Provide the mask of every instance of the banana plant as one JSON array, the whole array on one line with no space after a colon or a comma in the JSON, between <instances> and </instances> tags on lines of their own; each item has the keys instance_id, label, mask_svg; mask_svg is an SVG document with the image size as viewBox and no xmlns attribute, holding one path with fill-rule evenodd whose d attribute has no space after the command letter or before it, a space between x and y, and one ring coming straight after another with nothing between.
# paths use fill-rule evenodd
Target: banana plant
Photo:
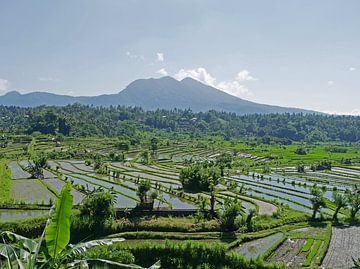
<instances>
[{"instance_id":1,"label":"banana plant","mask_svg":"<svg viewBox=\"0 0 360 269\"><path fill-rule=\"evenodd\" d=\"M119 269L123 268L132 269L146 269L136 265L123 264L112 261L101 259L75 259L81 254L90 248L103 245L109 245L126 240L122 238L104 239L94 240L73 245L69 244L70 238L71 213L73 198L71 194L71 184L67 183L63 188L54 206L50 211L50 215L45 228L41 236L38 240L32 239L7 231L0 234L0 255L6 259L6 266L10 269L42 269L57 268L61 269L72 268L84 269L85 268L93 269L108 268L110 269L115 268ZM156 269L160 268L160 263L158 262L148 269Z\"/></svg>"}]
</instances>

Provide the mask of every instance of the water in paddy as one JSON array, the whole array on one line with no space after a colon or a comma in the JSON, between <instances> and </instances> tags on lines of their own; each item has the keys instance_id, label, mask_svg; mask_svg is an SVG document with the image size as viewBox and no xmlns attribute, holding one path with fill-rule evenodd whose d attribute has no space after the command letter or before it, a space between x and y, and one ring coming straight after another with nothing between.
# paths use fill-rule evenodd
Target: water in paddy
<instances>
[{"instance_id":1,"label":"water in paddy","mask_svg":"<svg viewBox=\"0 0 360 269\"><path fill-rule=\"evenodd\" d=\"M105 176L102 176L100 177L104 179L104 180L97 179L83 175L77 175L77 176L86 180L92 182L96 184L99 184L107 188L112 188L115 190L130 196L135 197L137 196L133 190L117 185L114 181L114 183L109 183L111 182L103 181L106 180L111 180L112 178L111 176L110 178Z\"/></svg>"},{"instance_id":2,"label":"water in paddy","mask_svg":"<svg viewBox=\"0 0 360 269\"><path fill-rule=\"evenodd\" d=\"M8 221L12 221L30 218L41 216L48 215L49 212L46 210L0 210L0 222Z\"/></svg>"},{"instance_id":3,"label":"water in paddy","mask_svg":"<svg viewBox=\"0 0 360 269\"><path fill-rule=\"evenodd\" d=\"M255 240L242 244L235 249L234 249L238 254L242 254L249 258L253 258L258 256L264 253L273 246L276 242L282 238L283 234L281 233L277 233L260 239Z\"/></svg>"},{"instance_id":4,"label":"water in paddy","mask_svg":"<svg viewBox=\"0 0 360 269\"><path fill-rule=\"evenodd\" d=\"M183 201L178 198L179 197L173 196L172 196L166 193L162 193L162 197L167 201L167 203L171 204L173 209L194 209L197 207L189 202ZM157 207L157 202L155 204ZM165 205L160 205L163 206Z\"/></svg>"},{"instance_id":5,"label":"water in paddy","mask_svg":"<svg viewBox=\"0 0 360 269\"><path fill-rule=\"evenodd\" d=\"M292 200L307 206L311 205L311 202L307 199L300 197L296 196L296 192L295 191L293 196L291 193L292 192L288 190L276 189L276 187L273 188L269 186L265 186L261 185L261 182L254 182L254 181L238 179L235 178L233 179L241 183L244 183L245 187L252 189L256 194L256 191L263 192L273 197L271 200L276 199L280 199L277 197L282 197L287 199ZM261 193L257 194L260 195L264 195Z\"/></svg>"},{"instance_id":6,"label":"water in paddy","mask_svg":"<svg viewBox=\"0 0 360 269\"><path fill-rule=\"evenodd\" d=\"M256 208L256 206L254 204L244 201L243 200L241 204L245 213L248 214L251 209L255 210Z\"/></svg>"},{"instance_id":7,"label":"water in paddy","mask_svg":"<svg viewBox=\"0 0 360 269\"><path fill-rule=\"evenodd\" d=\"M31 175L27 172L22 169L16 161L11 161L8 165L11 171L11 178L14 179L29 178ZM28 165L27 163L26 166Z\"/></svg>"},{"instance_id":8,"label":"water in paddy","mask_svg":"<svg viewBox=\"0 0 360 269\"><path fill-rule=\"evenodd\" d=\"M276 187L282 188L286 188L286 191L292 191L296 193L297 191L305 192L310 195L310 189L307 187L303 186L304 181L300 181L295 179L296 178L286 178L275 175L271 176L271 180L269 180L269 176L265 176L263 180L259 179L256 176L255 178L248 176L239 175L238 178L250 181L251 182L263 183ZM290 183L292 182L293 180L295 184ZM287 181L283 182L283 180L284 179Z\"/></svg>"},{"instance_id":9,"label":"water in paddy","mask_svg":"<svg viewBox=\"0 0 360 269\"><path fill-rule=\"evenodd\" d=\"M279 198L269 195L263 193L259 193L255 191L249 191L248 189L247 193L248 195L252 195L256 197L262 197L262 198L267 200L270 201L276 200L284 204L289 206L290 208L301 211L309 213L312 213L312 210L304 206L294 203L290 201Z\"/></svg>"}]
</instances>

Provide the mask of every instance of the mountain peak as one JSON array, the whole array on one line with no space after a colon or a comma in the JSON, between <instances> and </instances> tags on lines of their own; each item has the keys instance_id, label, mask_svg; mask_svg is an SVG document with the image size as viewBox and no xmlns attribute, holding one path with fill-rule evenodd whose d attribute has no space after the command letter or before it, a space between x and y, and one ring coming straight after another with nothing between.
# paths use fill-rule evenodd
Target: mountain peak
<instances>
[{"instance_id":1,"label":"mountain peak","mask_svg":"<svg viewBox=\"0 0 360 269\"><path fill-rule=\"evenodd\" d=\"M17 96L21 95L21 93L15 90L11 91L10 91L3 94L2 96Z\"/></svg>"},{"instance_id":2,"label":"mountain peak","mask_svg":"<svg viewBox=\"0 0 360 269\"><path fill-rule=\"evenodd\" d=\"M15 91L10 92L0 97L0 105L12 106L31 107L43 105L49 105L62 106L74 103L79 103L87 105L102 106L115 106L120 105L141 107L145 110L168 109L186 109L191 108L194 112L213 110L236 113L236 114L271 113L312 113L314 112L292 108L287 108L255 103L233 96L190 77L187 77L179 81L172 77L168 76L157 78L139 79L132 82L123 90L116 94L101 95L92 97L86 96L77 97L53 94L44 92L34 92L27 94L21 94Z\"/></svg>"}]
</instances>

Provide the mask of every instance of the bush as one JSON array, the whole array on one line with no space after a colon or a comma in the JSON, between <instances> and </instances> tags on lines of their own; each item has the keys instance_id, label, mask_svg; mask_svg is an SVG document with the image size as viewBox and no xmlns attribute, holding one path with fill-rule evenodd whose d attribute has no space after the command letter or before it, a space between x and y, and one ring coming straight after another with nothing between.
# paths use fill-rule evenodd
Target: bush
<instances>
[{"instance_id":1,"label":"bush","mask_svg":"<svg viewBox=\"0 0 360 269\"><path fill-rule=\"evenodd\" d=\"M195 191L209 191L211 184L217 185L219 181L221 173L220 168L213 166L209 167L203 164L196 164L189 167L181 169L179 177L181 182L184 188Z\"/></svg>"},{"instance_id":2,"label":"bush","mask_svg":"<svg viewBox=\"0 0 360 269\"><path fill-rule=\"evenodd\" d=\"M110 221L110 220L114 219L115 213L114 205L115 201L115 197L112 193L99 189L86 196L83 202L83 204L80 208L80 217L88 223L89 227L93 226L98 229L102 229L106 222Z\"/></svg>"},{"instance_id":3,"label":"bush","mask_svg":"<svg viewBox=\"0 0 360 269\"><path fill-rule=\"evenodd\" d=\"M235 222L236 219L239 215L241 211L241 204L239 201L230 199L229 198L225 200L223 207L223 209L220 215L220 222L223 229L231 231L236 229L239 227L236 227Z\"/></svg>"},{"instance_id":4,"label":"bush","mask_svg":"<svg viewBox=\"0 0 360 269\"><path fill-rule=\"evenodd\" d=\"M302 155L306 155L307 154L306 149L305 149L301 147L297 148L294 152L295 154Z\"/></svg>"}]
</instances>

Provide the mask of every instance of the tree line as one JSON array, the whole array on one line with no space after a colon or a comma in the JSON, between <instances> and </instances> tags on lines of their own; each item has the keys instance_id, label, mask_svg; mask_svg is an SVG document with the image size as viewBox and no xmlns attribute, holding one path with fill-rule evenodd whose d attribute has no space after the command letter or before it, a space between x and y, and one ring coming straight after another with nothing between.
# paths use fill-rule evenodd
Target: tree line
<instances>
[{"instance_id":1,"label":"tree line","mask_svg":"<svg viewBox=\"0 0 360 269\"><path fill-rule=\"evenodd\" d=\"M214 111L202 112L194 112L190 110L181 110L177 109L167 110L145 111L139 107L126 107L122 106L112 107L97 107L75 104L62 107L44 106L29 108L0 106L0 132L8 132L21 134L37 132L45 134L59 134L77 136L125 136L134 137L137 133L146 131L161 130L170 132L187 133L194 136L207 135L219 135L227 139L249 137L258 137L264 144L273 141L286 144L296 141L318 142L325 141L336 141L355 142L360 141L360 116L335 116L323 114L256 114L240 116L232 113Z\"/></svg>"}]
</instances>

